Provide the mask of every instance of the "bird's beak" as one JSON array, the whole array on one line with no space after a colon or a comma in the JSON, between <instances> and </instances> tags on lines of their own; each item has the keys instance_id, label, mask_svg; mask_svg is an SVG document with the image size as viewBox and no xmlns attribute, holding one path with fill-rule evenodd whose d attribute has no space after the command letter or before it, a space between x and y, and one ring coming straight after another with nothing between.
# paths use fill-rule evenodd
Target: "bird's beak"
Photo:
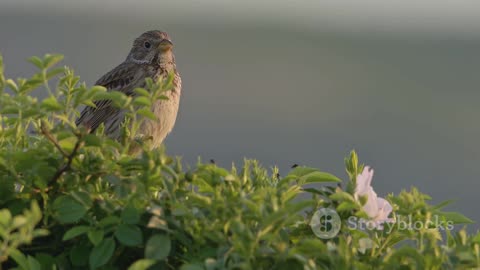
<instances>
[{"instance_id":1,"label":"bird's beak","mask_svg":"<svg viewBox=\"0 0 480 270\"><path fill-rule=\"evenodd\" d=\"M167 39L164 39L160 41L158 48L163 51L167 51L170 50L173 46L173 45L172 41L171 41Z\"/></svg>"}]
</instances>

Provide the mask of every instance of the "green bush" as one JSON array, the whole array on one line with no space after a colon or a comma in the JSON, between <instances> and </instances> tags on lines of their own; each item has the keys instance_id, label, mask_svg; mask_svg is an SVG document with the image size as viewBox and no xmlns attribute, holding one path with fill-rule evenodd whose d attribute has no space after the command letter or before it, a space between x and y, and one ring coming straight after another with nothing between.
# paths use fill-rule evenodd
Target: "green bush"
<instances>
[{"instance_id":1,"label":"green bush","mask_svg":"<svg viewBox=\"0 0 480 270\"><path fill-rule=\"evenodd\" d=\"M465 269L480 267L480 234L468 236L465 229L449 232L449 225L472 222L460 214L440 211L446 203L436 206L428 204L429 197L413 188L396 196L390 194L387 199L394 209L390 217L397 221L376 229L352 228L351 218L370 219L364 210L367 197L355 197L356 178L363 170L354 151L345 160L349 179L343 181L332 175L312 168L297 167L282 178L274 167L270 172L253 160L248 160L239 168L226 169L199 161L193 169L183 170L180 158L167 157L162 150L144 151L138 157L127 154L132 146L148 149L148 138L139 139L135 135L140 116L153 117L149 109L152 100L163 98L162 93L171 87L170 76L159 83L148 81L147 89L136 89L137 96L133 98L95 86L88 89L69 68L53 68L63 57L56 55L46 55L43 59L36 57L29 59L40 71L29 79L5 79L0 59L0 269L181 269L185 270L208 269ZM95 100L111 99L118 107L130 111L127 123L122 130L122 139L116 142L104 136L101 127L93 135L74 123L80 105L93 106ZM338 234L325 238L316 237L310 225L317 209L334 209L341 219ZM400 228L401 222L419 222L429 225L414 229ZM48 97L40 101L29 94L40 89L48 91ZM325 232L334 229L332 223L321 219ZM50 80L56 81L56 86L52 90Z\"/></svg>"}]
</instances>

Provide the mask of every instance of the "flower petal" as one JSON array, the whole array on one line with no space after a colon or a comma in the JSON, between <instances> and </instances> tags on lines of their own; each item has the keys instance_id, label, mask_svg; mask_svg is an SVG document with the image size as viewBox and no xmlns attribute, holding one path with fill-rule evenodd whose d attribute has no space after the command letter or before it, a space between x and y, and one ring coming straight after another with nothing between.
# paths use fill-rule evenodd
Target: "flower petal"
<instances>
[{"instance_id":1,"label":"flower petal","mask_svg":"<svg viewBox=\"0 0 480 270\"><path fill-rule=\"evenodd\" d=\"M369 187L368 191L366 195L368 198L366 203L363 207L363 209L367 214L370 218L375 219L378 214L379 209L378 204L377 194L373 191L373 188Z\"/></svg>"},{"instance_id":2,"label":"flower petal","mask_svg":"<svg viewBox=\"0 0 480 270\"><path fill-rule=\"evenodd\" d=\"M377 217L375 217L376 220L381 221L386 221L389 219L388 217L392 211L393 208L392 207L388 201L383 198L377 198L378 213Z\"/></svg>"},{"instance_id":3,"label":"flower petal","mask_svg":"<svg viewBox=\"0 0 480 270\"><path fill-rule=\"evenodd\" d=\"M367 194L371 188L371 184L373 176L373 172L374 172L369 166L365 166L362 173L358 175L356 179L356 183L355 196L362 196Z\"/></svg>"}]
</instances>

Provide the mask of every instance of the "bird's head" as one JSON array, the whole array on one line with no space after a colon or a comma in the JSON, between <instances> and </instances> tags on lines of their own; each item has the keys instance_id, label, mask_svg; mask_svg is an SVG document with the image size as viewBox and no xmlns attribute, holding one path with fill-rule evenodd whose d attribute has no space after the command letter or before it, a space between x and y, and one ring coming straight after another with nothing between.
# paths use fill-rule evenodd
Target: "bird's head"
<instances>
[{"instance_id":1,"label":"bird's head","mask_svg":"<svg viewBox=\"0 0 480 270\"><path fill-rule=\"evenodd\" d=\"M173 44L168 34L164 32L156 30L152 30L144 33L134 40L133 46L126 60L134 62L141 64L153 64L157 63L164 66L174 65Z\"/></svg>"}]
</instances>

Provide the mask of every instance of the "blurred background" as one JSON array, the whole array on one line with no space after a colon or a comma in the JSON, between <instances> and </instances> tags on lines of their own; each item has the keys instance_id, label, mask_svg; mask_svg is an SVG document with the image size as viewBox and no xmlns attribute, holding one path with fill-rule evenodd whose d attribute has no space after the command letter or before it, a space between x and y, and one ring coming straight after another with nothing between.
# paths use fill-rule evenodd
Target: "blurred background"
<instances>
[{"instance_id":1,"label":"blurred background","mask_svg":"<svg viewBox=\"0 0 480 270\"><path fill-rule=\"evenodd\" d=\"M432 196L434 204L452 198L456 202L447 209L459 211L478 222L480 215L477 207L480 182L480 105L480 5L479 1L451 0L398 1L362 0L234 1L122 1L0 0L0 52L4 57L7 77L31 76L36 70L26 60L29 56L60 53L65 55L64 64L73 68L88 85L92 85L99 77L124 60L134 39L146 30L157 29L169 32L174 41L178 67L184 80L180 111L174 131L166 140L167 153L182 156L186 164L194 165L199 155L205 161L213 159L220 165L240 164L245 157L258 159L266 167L279 166L281 175L286 175L293 164L316 167L345 178L343 159L351 149L357 149L361 161L375 168L373 185L380 197L416 186L422 191ZM479 225L473 224L469 230L477 229Z\"/></svg>"}]
</instances>

